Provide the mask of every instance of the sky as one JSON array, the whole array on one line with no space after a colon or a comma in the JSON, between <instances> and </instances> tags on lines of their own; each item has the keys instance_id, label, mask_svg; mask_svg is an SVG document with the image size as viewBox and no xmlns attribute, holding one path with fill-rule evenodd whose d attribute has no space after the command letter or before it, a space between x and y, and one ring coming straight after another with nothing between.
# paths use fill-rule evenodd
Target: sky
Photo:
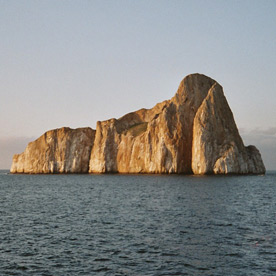
<instances>
[{"instance_id":1,"label":"sky","mask_svg":"<svg viewBox=\"0 0 276 276\"><path fill-rule=\"evenodd\" d=\"M155 0L79 1L0 0L0 169L10 169L13 154L22 152L28 143L42 135L45 131L65 126L73 128L89 126L95 128L97 121L112 118L118 118L127 113L142 108L151 108L157 103L170 98L174 95L181 80L187 75L193 73L201 73L213 78L223 86L225 95L233 112L237 126L246 145L255 144L261 152L267 169L276 169L276 0L245 0L241 1L191 0Z\"/></svg>"}]
</instances>

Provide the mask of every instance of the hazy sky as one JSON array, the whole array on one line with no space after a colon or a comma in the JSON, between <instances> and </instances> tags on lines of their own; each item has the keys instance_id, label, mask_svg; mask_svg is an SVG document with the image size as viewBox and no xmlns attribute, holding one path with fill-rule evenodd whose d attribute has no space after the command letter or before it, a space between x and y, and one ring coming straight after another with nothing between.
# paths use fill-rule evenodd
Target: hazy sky
<instances>
[{"instance_id":1,"label":"hazy sky","mask_svg":"<svg viewBox=\"0 0 276 276\"><path fill-rule=\"evenodd\" d=\"M238 126L246 144L254 144L260 149L268 169L276 169L276 0L225 1L221 0L186 1L162 0L130 1L103 1L62 1L0 0L0 159L0 168L10 168L12 154L23 151L27 143L43 134L47 130L65 126L74 128L85 126L95 127L97 121L121 116L126 113L143 107L150 108L156 103L173 97L181 80L188 74L198 72L212 77L222 85Z\"/></svg>"}]
</instances>

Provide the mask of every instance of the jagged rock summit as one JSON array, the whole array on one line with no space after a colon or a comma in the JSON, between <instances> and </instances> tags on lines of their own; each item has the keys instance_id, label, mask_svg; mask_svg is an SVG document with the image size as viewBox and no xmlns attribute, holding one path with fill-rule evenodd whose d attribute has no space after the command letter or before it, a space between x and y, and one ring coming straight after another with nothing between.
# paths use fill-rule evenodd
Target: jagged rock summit
<instances>
[{"instance_id":1,"label":"jagged rock summit","mask_svg":"<svg viewBox=\"0 0 276 276\"><path fill-rule=\"evenodd\" d=\"M29 144L24 152L14 156L10 173L127 173L175 173L198 174L265 174L265 168L259 151L253 146L245 147L237 129L234 118L223 92L222 88L215 80L200 74L193 74L183 78L175 95L172 99L158 104L151 109L142 109L128 114L118 119L112 119L97 123L96 131L89 128L82 128L73 130L69 128L63 128L49 131L33 142Z\"/></svg>"}]
</instances>

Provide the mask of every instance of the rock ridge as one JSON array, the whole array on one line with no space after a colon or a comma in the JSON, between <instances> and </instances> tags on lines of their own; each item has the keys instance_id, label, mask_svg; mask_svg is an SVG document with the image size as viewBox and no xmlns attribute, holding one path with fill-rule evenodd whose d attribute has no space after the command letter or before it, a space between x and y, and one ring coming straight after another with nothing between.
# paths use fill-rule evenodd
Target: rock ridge
<instances>
[{"instance_id":1,"label":"rock ridge","mask_svg":"<svg viewBox=\"0 0 276 276\"><path fill-rule=\"evenodd\" d=\"M265 168L259 151L253 146L245 147L239 133L231 110L224 95L222 86L212 79L204 75L198 74L190 74L182 80L175 95L170 99L157 104L152 109L142 109L127 114L118 119L113 119L97 122L96 131L89 128L82 128L73 130L69 128L64 128L48 131L35 141L30 143L22 154L14 156L11 169L11 173L173 173L196 174L265 174Z\"/></svg>"}]
</instances>

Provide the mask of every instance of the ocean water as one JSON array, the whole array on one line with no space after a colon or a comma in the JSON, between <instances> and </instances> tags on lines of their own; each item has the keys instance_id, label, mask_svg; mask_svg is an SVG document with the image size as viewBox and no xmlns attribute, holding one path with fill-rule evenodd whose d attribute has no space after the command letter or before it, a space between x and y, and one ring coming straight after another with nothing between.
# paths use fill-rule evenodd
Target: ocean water
<instances>
[{"instance_id":1,"label":"ocean water","mask_svg":"<svg viewBox=\"0 0 276 276\"><path fill-rule=\"evenodd\" d=\"M1 170L0 175L0 275L34 275L38 276L95 275L266 275L276 274L276 172L269 172L264 176L216 176L150 175L11 175Z\"/></svg>"}]
</instances>

